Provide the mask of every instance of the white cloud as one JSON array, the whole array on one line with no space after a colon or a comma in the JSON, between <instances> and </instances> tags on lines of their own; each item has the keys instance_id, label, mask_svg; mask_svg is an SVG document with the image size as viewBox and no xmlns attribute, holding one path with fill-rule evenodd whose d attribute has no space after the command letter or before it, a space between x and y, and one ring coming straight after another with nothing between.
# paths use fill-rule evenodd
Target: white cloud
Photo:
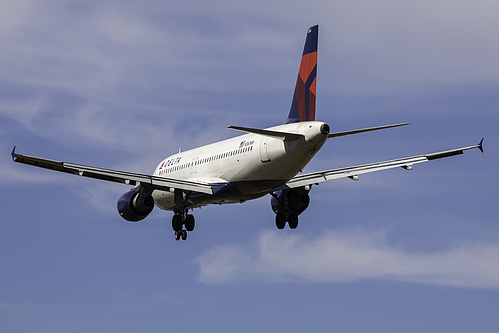
<instances>
[{"instance_id":1,"label":"white cloud","mask_svg":"<svg viewBox=\"0 0 499 333\"><path fill-rule=\"evenodd\" d=\"M145 131L140 126L155 130L178 127L176 122L155 126L138 124L132 120L145 114L157 116L162 111L172 120L210 117L197 112L217 108L221 116L230 114L240 96L230 97L232 93L246 91L250 100L252 89L289 91L290 98L294 82L282 81L295 78L306 26L321 23L321 77L319 87L322 92L353 93L394 92L409 87L432 87L436 84L472 83L499 80L499 73L494 65L499 53L499 47L490 41L499 31L499 25L494 15L498 3L485 0L475 2L427 1L411 4L385 0L373 5L370 1L357 3L344 1L291 4L284 13L279 3L237 3L219 0L207 5L203 2L186 4L150 1L139 6L132 2L70 3L52 0L48 1L4 1L0 6L0 38L4 51L0 55L1 85L17 88L0 102L0 114L27 126L32 131L44 133L62 133L60 139L67 139L67 132L79 134L75 138L118 145L121 140L132 146L132 138L125 139L116 131L132 123L141 142L152 142L151 130ZM36 129L29 125L40 122L41 118L60 119L52 128ZM227 104L210 103L227 98ZM265 112L265 100L258 112Z\"/></svg>"},{"instance_id":2,"label":"white cloud","mask_svg":"<svg viewBox=\"0 0 499 333\"><path fill-rule=\"evenodd\" d=\"M314 238L310 238L278 232L268 232L261 234L257 242L249 246L229 245L214 248L198 259L200 271L199 281L212 284L238 283L251 281L262 282L286 281L291 282L350 282L367 279L380 279L448 286L483 288L499 288L499 268L496 263L499 252L499 244L466 244L444 251L431 253L409 252L389 245L384 232L349 231L351 232L330 232Z\"/></svg>"},{"instance_id":3,"label":"white cloud","mask_svg":"<svg viewBox=\"0 0 499 333\"><path fill-rule=\"evenodd\" d=\"M292 4L283 12L280 3L257 2L239 3L222 0L190 3L150 1L144 3L105 1L98 3L49 1L3 1L0 5L0 38L3 48L0 58L0 97L0 115L22 126L15 127L18 137L28 133L46 143L55 142L79 147L86 146L91 151L111 149L121 153L118 165L96 162L98 166L142 172L151 172L158 160L180 149L187 149L238 134L224 129L229 124L254 126L255 120L273 126L257 117L261 114L279 114L274 119L284 119L287 111L268 108L268 95L250 91L289 90L289 97L281 105L289 106L306 29L310 25L320 23L320 94L352 92L359 95L381 91L396 96L399 88L437 82L478 82L486 76L499 81L495 62L499 55L497 43L489 43L499 30L495 15L497 2L483 0L475 2L427 1L409 4L391 0L383 0L374 5L370 2L326 1ZM60 175L35 176L5 159L1 164L4 169L1 180L19 179L51 182ZM8 142L12 132L0 133L7 153L17 142ZM28 147L18 149L22 153L37 155L34 142ZM87 163L84 156L75 163ZM59 152L48 157L59 158ZM246 106L249 100L256 107Z\"/></svg>"},{"instance_id":4,"label":"white cloud","mask_svg":"<svg viewBox=\"0 0 499 333\"><path fill-rule=\"evenodd\" d=\"M335 83L333 89L337 92L353 94L373 94L412 90L413 95L417 93L414 89L423 90L427 93L439 86L446 86L497 83L499 76L499 72L493 64L499 53L498 43L489 43L499 31L499 25L493 14L499 9L499 3L493 0L469 1L450 1L446 0L432 1L405 2L390 0L383 0L375 2L366 1L360 2L343 1L332 3L328 6L333 19L328 25L328 34L333 34L334 38L321 43L322 49L328 49L335 57L334 61Z\"/></svg>"}]
</instances>

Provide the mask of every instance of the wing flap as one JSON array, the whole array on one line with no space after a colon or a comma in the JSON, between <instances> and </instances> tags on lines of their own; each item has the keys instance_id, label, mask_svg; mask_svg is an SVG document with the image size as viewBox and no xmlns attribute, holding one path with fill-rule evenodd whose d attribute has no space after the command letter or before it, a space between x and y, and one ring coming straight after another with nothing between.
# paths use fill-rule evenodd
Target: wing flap
<instances>
[{"instance_id":1,"label":"wing flap","mask_svg":"<svg viewBox=\"0 0 499 333\"><path fill-rule=\"evenodd\" d=\"M401 167L407 170L412 170L412 165L433 160L462 154L467 150L478 148L483 152L482 141L478 145L460 148L439 152L404 158L350 167L329 170L312 173L296 176L280 187L273 190L274 191L316 184L330 180L349 177L357 181L358 175L400 167Z\"/></svg>"},{"instance_id":2,"label":"wing flap","mask_svg":"<svg viewBox=\"0 0 499 333\"><path fill-rule=\"evenodd\" d=\"M16 162L33 166L62 172L71 173L75 172L64 167L64 163L62 162L52 160L26 156L14 153L16 148L15 146L11 155L15 163Z\"/></svg>"},{"instance_id":3,"label":"wing flap","mask_svg":"<svg viewBox=\"0 0 499 333\"><path fill-rule=\"evenodd\" d=\"M212 195L214 191L211 184L207 183L174 179L122 171L101 168L40 158L36 157L28 156L15 153L15 146L12 155L14 162L25 164L38 167L66 173L97 179L130 185L145 184L151 185L155 189L165 190L178 189L186 191L203 193Z\"/></svg>"}]
</instances>

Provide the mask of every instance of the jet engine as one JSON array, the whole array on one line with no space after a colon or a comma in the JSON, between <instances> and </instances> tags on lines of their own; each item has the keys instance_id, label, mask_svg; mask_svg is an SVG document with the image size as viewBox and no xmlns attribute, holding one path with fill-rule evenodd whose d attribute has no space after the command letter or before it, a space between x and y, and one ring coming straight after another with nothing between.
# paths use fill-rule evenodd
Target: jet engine
<instances>
[{"instance_id":1,"label":"jet engine","mask_svg":"<svg viewBox=\"0 0 499 333\"><path fill-rule=\"evenodd\" d=\"M154 200L150 194L146 195L135 189L127 192L120 197L118 201L117 206L120 216L126 220L130 222L137 222L142 220L150 214L154 207Z\"/></svg>"},{"instance_id":2,"label":"jet engine","mask_svg":"<svg viewBox=\"0 0 499 333\"><path fill-rule=\"evenodd\" d=\"M273 210L276 214L276 225L278 229L283 229L287 221L291 229L295 229L298 224L298 216L308 207L310 200L309 194L309 189L302 187L288 190L284 190L273 193L271 200L271 205Z\"/></svg>"}]
</instances>

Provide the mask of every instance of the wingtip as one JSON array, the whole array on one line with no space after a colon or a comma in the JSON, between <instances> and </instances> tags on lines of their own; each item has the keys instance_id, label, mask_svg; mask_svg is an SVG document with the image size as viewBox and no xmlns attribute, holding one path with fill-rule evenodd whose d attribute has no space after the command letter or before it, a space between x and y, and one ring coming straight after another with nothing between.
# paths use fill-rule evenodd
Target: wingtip
<instances>
[{"instance_id":1,"label":"wingtip","mask_svg":"<svg viewBox=\"0 0 499 333\"><path fill-rule=\"evenodd\" d=\"M483 147L483 142L484 138L483 137L477 147L479 148L479 149L482 153L484 152Z\"/></svg>"},{"instance_id":2,"label":"wingtip","mask_svg":"<svg viewBox=\"0 0 499 333\"><path fill-rule=\"evenodd\" d=\"M16 153L15 155L16 146L14 146L12 151L11 154L13 161L15 161L15 157Z\"/></svg>"}]
</instances>

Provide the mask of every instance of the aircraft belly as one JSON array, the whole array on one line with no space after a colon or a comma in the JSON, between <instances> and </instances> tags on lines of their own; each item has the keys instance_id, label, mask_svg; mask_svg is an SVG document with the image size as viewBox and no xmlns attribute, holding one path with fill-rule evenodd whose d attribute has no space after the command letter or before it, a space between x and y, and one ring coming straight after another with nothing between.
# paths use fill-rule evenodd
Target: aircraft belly
<instances>
[{"instance_id":1,"label":"aircraft belly","mask_svg":"<svg viewBox=\"0 0 499 333\"><path fill-rule=\"evenodd\" d=\"M245 201L255 199L266 195L270 189L283 183L283 180L272 180L268 181L249 181L237 182L233 184L229 188L224 190L219 193L212 195L197 193L188 196L186 204L186 208L190 209L211 204L222 204L241 203ZM152 195L156 206L164 210L174 210L178 208L175 203L174 198L174 192L155 190Z\"/></svg>"}]
</instances>

